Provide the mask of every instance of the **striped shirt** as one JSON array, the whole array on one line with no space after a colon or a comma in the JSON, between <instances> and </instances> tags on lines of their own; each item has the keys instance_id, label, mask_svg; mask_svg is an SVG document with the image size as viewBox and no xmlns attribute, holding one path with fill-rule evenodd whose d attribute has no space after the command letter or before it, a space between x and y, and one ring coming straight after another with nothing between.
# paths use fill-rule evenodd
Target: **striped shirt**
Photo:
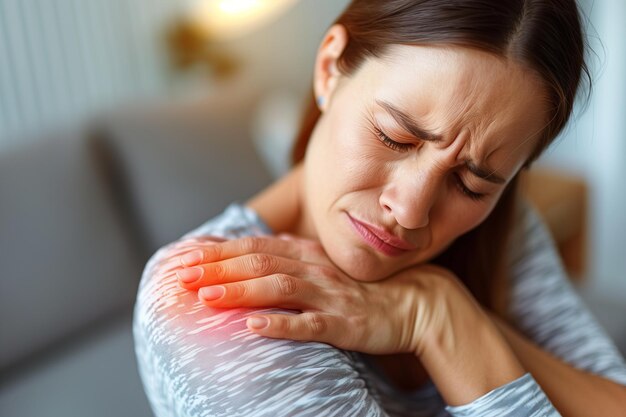
<instances>
[{"instance_id":1,"label":"striped shirt","mask_svg":"<svg viewBox=\"0 0 626 417\"><path fill-rule=\"evenodd\" d=\"M364 354L339 349L327 344L266 338L252 333L246 327L246 317L263 312L293 314L299 311L271 308L214 309L201 304L196 293L180 288L168 259L181 249L177 241L160 248L149 260L142 275L135 307L133 329L138 366L147 396L157 417L286 416L383 416L387 417L422 416L559 416L541 388L529 373L462 406L448 406L431 382L412 392L399 391ZM626 385L626 365L614 345L581 302L567 278L550 236L537 214L527 205L517 220L509 256L512 282L511 313L519 330L545 350L573 366ZM232 204L222 214L184 235L181 239L200 241L203 236L218 236L228 239L273 233L255 212L239 204Z\"/></svg>"}]
</instances>

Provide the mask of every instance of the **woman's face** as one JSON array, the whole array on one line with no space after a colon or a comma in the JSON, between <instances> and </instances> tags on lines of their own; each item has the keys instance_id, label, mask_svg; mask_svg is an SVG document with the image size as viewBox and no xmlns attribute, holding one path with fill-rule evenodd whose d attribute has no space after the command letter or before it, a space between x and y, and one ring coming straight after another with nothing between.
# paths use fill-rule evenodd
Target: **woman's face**
<instances>
[{"instance_id":1,"label":"woman's face","mask_svg":"<svg viewBox=\"0 0 626 417\"><path fill-rule=\"evenodd\" d=\"M472 49L457 47L394 45L385 59L370 59L349 77L337 76L334 84L318 80L325 74L316 71L316 92L324 97L323 112L311 137L304 164L303 191L303 211L306 234L319 239L333 262L347 274L358 280L369 281L381 279L409 266L429 261L444 250L458 237L480 224L491 212L505 188L530 155L546 122L547 109L542 83L528 70L518 64Z\"/></svg>"}]
</instances>

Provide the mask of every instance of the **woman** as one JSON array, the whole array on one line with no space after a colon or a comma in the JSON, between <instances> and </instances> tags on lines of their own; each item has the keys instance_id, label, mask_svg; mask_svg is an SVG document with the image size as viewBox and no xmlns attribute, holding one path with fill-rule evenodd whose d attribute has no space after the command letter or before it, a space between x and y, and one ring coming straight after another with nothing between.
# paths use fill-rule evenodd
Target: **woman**
<instances>
[{"instance_id":1,"label":"woman","mask_svg":"<svg viewBox=\"0 0 626 417\"><path fill-rule=\"evenodd\" d=\"M585 65L579 17L574 0L460 1L354 0L326 34L317 53L313 86L316 99L305 119L296 145L294 170L244 205L234 204L221 215L160 250L147 262L136 305L134 328L138 361L148 396L157 415L229 416L240 415L434 416L537 415L623 415L626 402L626 366L616 350L577 299L567 281L546 230L528 205L516 198L517 174L532 163L567 123Z\"/></svg>"}]
</instances>

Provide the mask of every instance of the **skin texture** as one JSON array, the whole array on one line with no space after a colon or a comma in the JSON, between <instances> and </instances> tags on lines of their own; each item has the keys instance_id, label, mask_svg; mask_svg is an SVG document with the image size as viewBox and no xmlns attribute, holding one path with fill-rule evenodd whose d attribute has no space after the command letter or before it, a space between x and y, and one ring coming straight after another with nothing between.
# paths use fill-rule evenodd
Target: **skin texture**
<instances>
[{"instance_id":1,"label":"skin texture","mask_svg":"<svg viewBox=\"0 0 626 417\"><path fill-rule=\"evenodd\" d=\"M336 266L355 279L365 281L379 280L405 267L426 262L441 252L457 238L482 222L494 207L507 184L494 184L471 174L463 164L467 158L480 159L508 183L519 170L531 152L547 120L542 85L532 72L513 62L480 51L458 47L393 45L385 59L370 59L354 74L347 78L337 71L336 60L345 45L347 34L336 25L328 34L319 51L315 71L315 90L318 97L323 97L322 115L314 129L306 155L301 182L301 215L293 234L319 240ZM346 213L357 219L382 228L417 247L397 257L390 257L367 246L353 230ZM410 134L380 105L380 101L390 103L415 119L423 128L441 135L442 143L426 142ZM376 133L377 128L397 142L410 145L407 150L395 150L386 145ZM485 194L483 199L475 202L459 189L459 180L473 192Z\"/></svg>"}]
</instances>

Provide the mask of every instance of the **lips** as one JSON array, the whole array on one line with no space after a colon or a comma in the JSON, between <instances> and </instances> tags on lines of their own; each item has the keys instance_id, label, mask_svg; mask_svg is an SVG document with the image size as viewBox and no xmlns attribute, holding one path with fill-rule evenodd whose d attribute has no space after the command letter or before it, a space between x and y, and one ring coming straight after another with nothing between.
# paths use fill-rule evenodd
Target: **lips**
<instances>
[{"instance_id":1,"label":"lips","mask_svg":"<svg viewBox=\"0 0 626 417\"><path fill-rule=\"evenodd\" d=\"M408 242L380 228L356 219L346 213L353 227L365 242L369 245L389 256L398 256L410 250L414 250L417 248Z\"/></svg>"}]
</instances>

